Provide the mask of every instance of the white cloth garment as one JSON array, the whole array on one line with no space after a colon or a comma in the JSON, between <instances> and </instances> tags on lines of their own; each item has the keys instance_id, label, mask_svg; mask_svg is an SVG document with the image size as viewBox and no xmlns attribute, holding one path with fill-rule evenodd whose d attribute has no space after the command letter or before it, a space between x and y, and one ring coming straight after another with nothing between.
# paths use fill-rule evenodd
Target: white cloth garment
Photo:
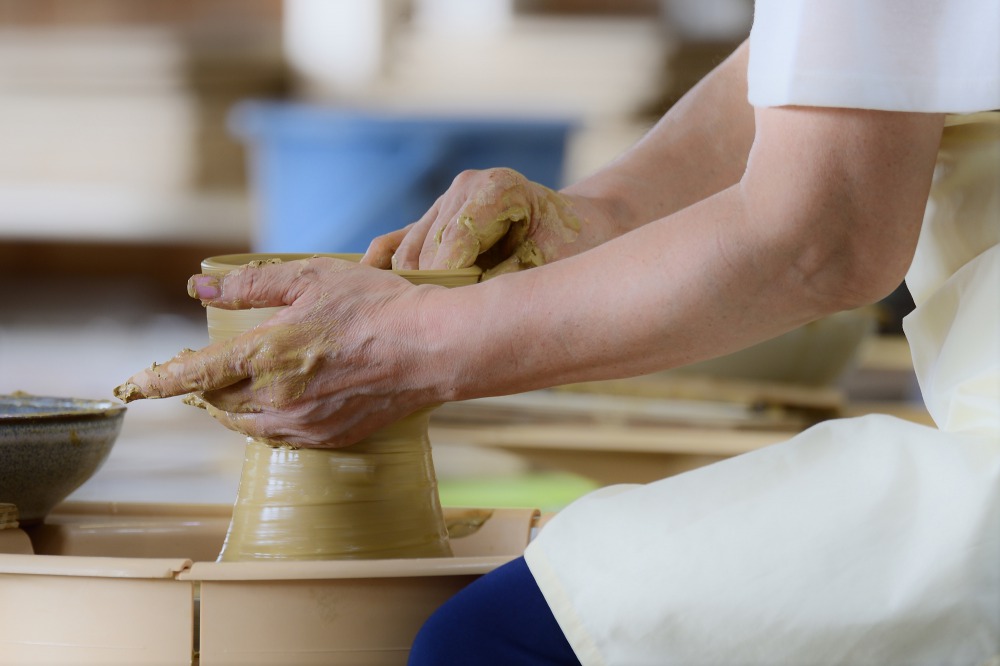
<instances>
[{"instance_id":1,"label":"white cloth garment","mask_svg":"<svg viewBox=\"0 0 1000 666\"><path fill-rule=\"evenodd\" d=\"M921 389L936 429L880 415L824 422L779 445L647 485L618 485L594 492L558 513L526 551L525 558L556 618L584 666L676 666L977 665L1000 661L1000 113L950 117L917 251L907 281L918 307L904 323ZM813 34L794 34L766 48L777 53L808 52L813 39L854 43L875 28L865 22L860 35L837 33L845 25L818 22L818 15L885 13L904 4L894 0L769 2L759 4L752 40L779 34L759 24L788 10L792 21L810 15ZM759 92L763 69L751 79L751 99L771 102L883 108L863 82L836 95L811 77L822 57L807 57L805 75L781 72L773 90ZM894 108L969 110L982 103L980 95L923 83L889 93ZM868 71L869 81L892 78L905 54L863 60L877 70L887 61L890 72ZM904 8L922 17L925 6L940 9L944 2L908 0ZM980 73L984 87L996 84L1000 61ZM826 63L832 89L851 76L836 77L835 63ZM996 3L982 0L986 18L996 17ZM928 76L944 81L949 73L940 67ZM921 49L955 42L930 39ZM1000 107L988 94L985 109ZM969 9L966 0L946 0Z\"/></svg>"},{"instance_id":2,"label":"white cloth garment","mask_svg":"<svg viewBox=\"0 0 1000 666\"><path fill-rule=\"evenodd\" d=\"M750 102L756 106L802 105L951 113L964 113L1000 108L1000 0L756 0L748 76Z\"/></svg>"}]
</instances>

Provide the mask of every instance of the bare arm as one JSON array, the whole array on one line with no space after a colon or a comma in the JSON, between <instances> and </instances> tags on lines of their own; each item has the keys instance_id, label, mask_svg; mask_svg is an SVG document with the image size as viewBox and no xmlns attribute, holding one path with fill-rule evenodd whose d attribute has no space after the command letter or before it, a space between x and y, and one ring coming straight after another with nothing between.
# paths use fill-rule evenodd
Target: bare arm
<instances>
[{"instance_id":1,"label":"bare arm","mask_svg":"<svg viewBox=\"0 0 1000 666\"><path fill-rule=\"evenodd\" d=\"M129 397L163 397L196 390L210 391L220 405L239 404L239 411L222 413L221 421L250 435L279 438L305 445L347 445L421 406L451 400L516 392L574 381L628 376L693 362L743 347L828 313L877 300L896 287L912 258L944 121L940 115L811 108L775 108L755 111L755 137L743 175L730 185L713 189L733 177L728 171L707 173L714 193L690 205L676 193L657 201L629 193L642 188L643 165L656 166L658 152L637 152L618 164L613 190L623 203L638 199L648 214L667 213L591 250L548 265L460 289L410 287L391 274L329 260L263 267L231 274L221 281L199 275L193 286L204 302L221 307L290 305L274 322L199 352L191 352L133 377ZM274 402L274 376L285 389Z\"/></svg>"},{"instance_id":2,"label":"bare arm","mask_svg":"<svg viewBox=\"0 0 1000 666\"><path fill-rule=\"evenodd\" d=\"M758 109L755 139L743 177L726 189L579 256L428 300L423 323L431 332L426 343L437 351L437 366L450 374L437 380L443 398L452 399L519 391L567 382L627 376L681 365L741 348L832 312L875 301L897 286L912 258L944 119L937 115L808 108Z\"/></svg>"},{"instance_id":3,"label":"bare arm","mask_svg":"<svg viewBox=\"0 0 1000 666\"><path fill-rule=\"evenodd\" d=\"M477 263L488 270L487 277L547 263L577 254L648 222L664 217L736 183L744 170L754 131L753 111L746 99L747 44L741 46L673 107L647 135L618 160L585 179L556 193L506 168L463 172L420 220L407 228L374 239L363 261L379 267L418 268L456 268Z\"/></svg>"},{"instance_id":4,"label":"bare arm","mask_svg":"<svg viewBox=\"0 0 1000 666\"><path fill-rule=\"evenodd\" d=\"M754 136L754 110L747 100L748 43L744 42L738 49L679 100L643 138L618 159L593 175L564 189L564 193L581 196L601 203L610 213L608 218L616 227L610 237L672 214L737 183L743 175Z\"/></svg>"}]
</instances>

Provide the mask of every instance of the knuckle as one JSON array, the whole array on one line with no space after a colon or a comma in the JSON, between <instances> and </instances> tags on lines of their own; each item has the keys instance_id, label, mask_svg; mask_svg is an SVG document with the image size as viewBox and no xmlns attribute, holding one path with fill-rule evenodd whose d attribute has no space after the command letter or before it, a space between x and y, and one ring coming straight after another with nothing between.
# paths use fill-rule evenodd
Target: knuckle
<instances>
[{"instance_id":1,"label":"knuckle","mask_svg":"<svg viewBox=\"0 0 1000 666\"><path fill-rule=\"evenodd\" d=\"M511 168L505 167L490 169L490 180L505 189L524 186L529 182L527 178L517 171Z\"/></svg>"},{"instance_id":2,"label":"knuckle","mask_svg":"<svg viewBox=\"0 0 1000 666\"><path fill-rule=\"evenodd\" d=\"M223 279L223 293L228 292L227 296L234 297L237 303L247 299L252 299L259 289L259 269L242 268L229 274Z\"/></svg>"},{"instance_id":3,"label":"knuckle","mask_svg":"<svg viewBox=\"0 0 1000 666\"><path fill-rule=\"evenodd\" d=\"M375 252L380 253L392 248L391 247L392 243L389 234L374 237L374 239L369 243L368 252Z\"/></svg>"},{"instance_id":4,"label":"knuckle","mask_svg":"<svg viewBox=\"0 0 1000 666\"><path fill-rule=\"evenodd\" d=\"M311 278L322 272L330 266L332 259L328 257L311 257L302 260L297 275L300 278Z\"/></svg>"},{"instance_id":5,"label":"knuckle","mask_svg":"<svg viewBox=\"0 0 1000 666\"><path fill-rule=\"evenodd\" d=\"M480 170L471 169L467 169L460 172L453 180L453 186L462 187L478 180L484 172Z\"/></svg>"}]
</instances>

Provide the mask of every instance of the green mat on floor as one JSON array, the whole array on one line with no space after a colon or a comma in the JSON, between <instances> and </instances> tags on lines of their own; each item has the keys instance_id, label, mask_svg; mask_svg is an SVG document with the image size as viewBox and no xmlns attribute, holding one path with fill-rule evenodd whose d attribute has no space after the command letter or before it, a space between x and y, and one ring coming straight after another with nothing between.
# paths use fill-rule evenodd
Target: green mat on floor
<instances>
[{"instance_id":1,"label":"green mat on floor","mask_svg":"<svg viewBox=\"0 0 1000 666\"><path fill-rule=\"evenodd\" d=\"M467 478L439 480L439 489L442 505L450 507L534 508L544 511L557 511L583 495L599 487L597 483L583 477L567 472L532 472L513 476Z\"/></svg>"}]
</instances>

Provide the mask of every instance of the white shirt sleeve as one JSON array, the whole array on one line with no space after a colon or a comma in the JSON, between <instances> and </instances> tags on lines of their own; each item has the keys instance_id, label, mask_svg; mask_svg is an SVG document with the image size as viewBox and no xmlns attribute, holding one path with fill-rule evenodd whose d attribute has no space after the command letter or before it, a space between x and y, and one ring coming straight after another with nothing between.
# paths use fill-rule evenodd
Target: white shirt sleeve
<instances>
[{"instance_id":1,"label":"white shirt sleeve","mask_svg":"<svg viewBox=\"0 0 1000 666\"><path fill-rule=\"evenodd\" d=\"M749 101L755 106L804 105L926 112L962 113L1000 109L1000 0L757 0L750 40Z\"/></svg>"}]
</instances>

